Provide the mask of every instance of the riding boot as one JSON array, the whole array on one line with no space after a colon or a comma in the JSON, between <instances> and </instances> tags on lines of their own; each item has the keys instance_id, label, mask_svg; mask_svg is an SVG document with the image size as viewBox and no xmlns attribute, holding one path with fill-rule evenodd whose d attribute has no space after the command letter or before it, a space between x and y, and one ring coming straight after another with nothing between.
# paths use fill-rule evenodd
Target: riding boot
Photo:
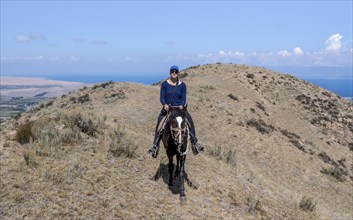
<instances>
[{"instance_id":1,"label":"riding boot","mask_svg":"<svg viewBox=\"0 0 353 220\"><path fill-rule=\"evenodd\" d=\"M192 150L194 155L196 155L200 153L202 151L204 151L204 147L198 143L198 141L194 134L192 132L188 133L190 134L190 140L192 144Z\"/></svg>"},{"instance_id":2,"label":"riding boot","mask_svg":"<svg viewBox=\"0 0 353 220\"><path fill-rule=\"evenodd\" d=\"M154 142L150 149L148 151L149 155L150 153L153 158L157 158L159 150L159 146L162 134L156 134Z\"/></svg>"}]
</instances>

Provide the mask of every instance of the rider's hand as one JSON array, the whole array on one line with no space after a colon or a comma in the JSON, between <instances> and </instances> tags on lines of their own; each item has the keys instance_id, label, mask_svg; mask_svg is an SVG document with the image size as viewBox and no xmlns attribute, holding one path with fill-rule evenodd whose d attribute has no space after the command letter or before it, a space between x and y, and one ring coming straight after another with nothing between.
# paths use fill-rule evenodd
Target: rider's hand
<instances>
[{"instance_id":1,"label":"rider's hand","mask_svg":"<svg viewBox=\"0 0 353 220\"><path fill-rule=\"evenodd\" d=\"M170 105L166 104L162 107L167 111L169 110L169 106Z\"/></svg>"},{"instance_id":2,"label":"rider's hand","mask_svg":"<svg viewBox=\"0 0 353 220\"><path fill-rule=\"evenodd\" d=\"M182 110L183 108L183 106L182 105L177 106L180 107L178 108Z\"/></svg>"}]
</instances>

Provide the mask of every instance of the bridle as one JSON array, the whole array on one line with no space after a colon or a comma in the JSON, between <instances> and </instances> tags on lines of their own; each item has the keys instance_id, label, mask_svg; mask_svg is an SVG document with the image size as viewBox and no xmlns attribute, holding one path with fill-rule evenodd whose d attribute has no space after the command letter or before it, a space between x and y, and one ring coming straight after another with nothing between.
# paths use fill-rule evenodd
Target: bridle
<instances>
[{"instance_id":1,"label":"bridle","mask_svg":"<svg viewBox=\"0 0 353 220\"><path fill-rule=\"evenodd\" d=\"M181 156L186 155L188 149L188 145L186 142L187 146L184 152L181 151L181 148L184 144L186 139L187 142L188 140L188 138L187 137L189 129L186 123L185 124L184 128L179 127L179 125L178 123L178 127L172 127L172 124L174 123L170 123L170 125L171 135L174 141L177 146L177 150L180 155ZM181 117L182 116L178 116L174 118L171 120L176 120L177 117ZM181 126L181 123L180 124Z\"/></svg>"}]
</instances>

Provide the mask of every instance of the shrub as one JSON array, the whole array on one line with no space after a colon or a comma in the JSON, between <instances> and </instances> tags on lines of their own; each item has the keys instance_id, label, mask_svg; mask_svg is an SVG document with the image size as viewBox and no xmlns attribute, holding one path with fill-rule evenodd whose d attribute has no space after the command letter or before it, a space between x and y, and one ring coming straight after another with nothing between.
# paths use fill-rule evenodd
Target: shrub
<instances>
[{"instance_id":1,"label":"shrub","mask_svg":"<svg viewBox=\"0 0 353 220\"><path fill-rule=\"evenodd\" d=\"M82 103L90 101L89 95L87 94L84 95L79 97L77 101L79 102L77 103Z\"/></svg>"},{"instance_id":2,"label":"shrub","mask_svg":"<svg viewBox=\"0 0 353 220\"><path fill-rule=\"evenodd\" d=\"M251 127L255 127L260 133L265 134L265 133L268 134L272 131L275 130L275 127L271 125L267 125L262 119L258 120L254 118L251 119L247 121L247 125Z\"/></svg>"},{"instance_id":3,"label":"shrub","mask_svg":"<svg viewBox=\"0 0 353 220\"><path fill-rule=\"evenodd\" d=\"M122 99L126 98L126 95L124 91L122 90L117 91L119 92L113 93L107 98L116 97L118 99Z\"/></svg>"},{"instance_id":4,"label":"shrub","mask_svg":"<svg viewBox=\"0 0 353 220\"><path fill-rule=\"evenodd\" d=\"M79 103L83 104L82 103L90 101L89 95L88 94L84 94L86 95L83 95L77 98L78 97L71 97L70 100L71 101L74 103Z\"/></svg>"},{"instance_id":5,"label":"shrub","mask_svg":"<svg viewBox=\"0 0 353 220\"><path fill-rule=\"evenodd\" d=\"M85 114L81 114L81 112L75 112L67 114L63 114L63 121L65 125L73 130L77 129L77 128L82 132L90 136L95 137L100 133L101 133L101 130L104 126L104 121L92 114L90 115Z\"/></svg>"},{"instance_id":6,"label":"shrub","mask_svg":"<svg viewBox=\"0 0 353 220\"><path fill-rule=\"evenodd\" d=\"M228 94L228 97L232 99L233 100L238 101L238 98L232 94Z\"/></svg>"},{"instance_id":7,"label":"shrub","mask_svg":"<svg viewBox=\"0 0 353 220\"><path fill-rule=\"evenodd\" d=\"M258 102L256 102L256 106L260 109L265 112L265 108L262 103Z\"/></svg>"},{"instance_id":8,"label":"shrub","mask_svg":"<svg viewBox=\"0 0 353 220\"><path fill-rule=\"evenodd\" d=\"M53 102L55 101L51 100L47 102L45 106L47 107L53 105Z\"/></svg>"},{"instance_id":9,"label":"shrub","mask_svg":"<svg viewBox=\"0 0 353 220\"><path fill-rule=\"evenodd\" d=\"M333 160L324 152L322 152L317 155L326 163L329 163Z\"/></svg>"},{"instance_id":10,"label":"shrub","mask_svg":"<svg viewBox=\"0 0 353 220\"><path fill-rule=\"evenodd\" d=\"M255 75L251 73L249 73L245 76L250 79L254 79L255 77Z\"/></svg>"},{"instance_id":11,"label":"shrub","mask_svg":"<svg viewBox=\"0 0 353 220\"><path fill-rule=\"evenodd\" d=\"M353 151L353 143L349 143L348 146L351 151ZM352 132L353 134L353 129Z\"/></svg>"},{"instance_id":12,"label":"shrub","mask_svg":"<svg viewBox=\"0 0 353 220\"><path fill-rule=\"evenodd\" d=\"M15 136L16 141L20 143L21 144L29 143L31 139L33 139L34 136L32 132L33 122L27 122L23 124L22 125L21 123L17 129L16 134L16 138Z\"/></svg>"},{"instance_id":13,"label":"shrub","mask_svg":"<svg viewBox=\"0 0 353 220\"><path fill-rule=\"evenodd\" d=\"M223 161L233 166L236 166L236 150L230 147L223 147L218 145L218 146L211 147L207 147L208 150L207 151L211 156Z\"/></svg>"},{"instance_id":14,"label":"shrub","mask_svg":"<svg viewBox=\"0 0 353 220\"><path fill-rule=\"evenodd\" d=\"M347 175L348 173L342 169L336 167L332 167L328 169L325 168L320 171L322 173L330 176L336 179L341 182L344 182L345 180L344 175Z\"/></svg>"},{"instance_id":15,"label":"shrub","mask_svg":"<svg viewBox=\"0 0 353 220\"><path fill-rule=\"evenodd\" d=\"M301 202L300 200L299 207L303 210L309 212L310 212L314 211L316 207L316 203L314 202L312 198L308 197L304 197L306 196L302 197Z\"/></svg>"},{"instance_id":16,"label":"shrub","mask_svg":"<svg viewBox=\"0 0 353 220\"><path fill-rule=\"evenodd\" d=\"M80 130L76 127L72 128L68 127L62 128L62 124L56 124L55 120L47 119L40 119L33 124L32 128L33 140L34 140L33 145L37 156L51 156L55 154L56 147L64 145L78 142L81 138L80 134Z\"/></svg>"},{"instance_id":17,"label":"shrub","mask_svg":"<svg viewBox=\"0 0 353 220\"><path fill-rule=\"evenodd\" d=\"M109 151L113 156L117 157L125 155L127 157L131 158L135 156L135 151L137 150L138 146L133 143L132 139L128 138L124 129L124 128L119 127L108 133L110 139L109 144Z\"/></svg>"},{"instance_id":18,"label":"shrub","mask_svg":"<svg viewBox=\"0 0 353 220\"><path fill-rule=\"evenodd\" d=\"M105 88L110 85L114 83L113 82L111 79L110 81L103 83L94 85L92 88L94 90L100 88Z\"/></svg>"}]
</instances>

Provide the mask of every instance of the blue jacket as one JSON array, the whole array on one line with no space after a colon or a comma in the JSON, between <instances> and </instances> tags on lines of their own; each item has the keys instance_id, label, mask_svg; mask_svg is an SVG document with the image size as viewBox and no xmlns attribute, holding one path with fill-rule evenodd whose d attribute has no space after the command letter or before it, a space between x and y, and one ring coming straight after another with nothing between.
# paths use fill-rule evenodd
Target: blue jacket
<instances>
[{"instance_id":1,"label":"blue jacket","mask_svg":"<svg viewBox=\"0 0 353 220\"><path fill-rule=\"evenodd\" d=\"M186 87L185 83L182 82L178 85L174 95L174 97L173 98L173 93L176 86L171 85L166 81L164 81L161 86L160 95L160 101L162 105L167 104L171 104L171 106L178 106L180 105L185 106L186 102Z\"/></svg>"}]
</instances>

